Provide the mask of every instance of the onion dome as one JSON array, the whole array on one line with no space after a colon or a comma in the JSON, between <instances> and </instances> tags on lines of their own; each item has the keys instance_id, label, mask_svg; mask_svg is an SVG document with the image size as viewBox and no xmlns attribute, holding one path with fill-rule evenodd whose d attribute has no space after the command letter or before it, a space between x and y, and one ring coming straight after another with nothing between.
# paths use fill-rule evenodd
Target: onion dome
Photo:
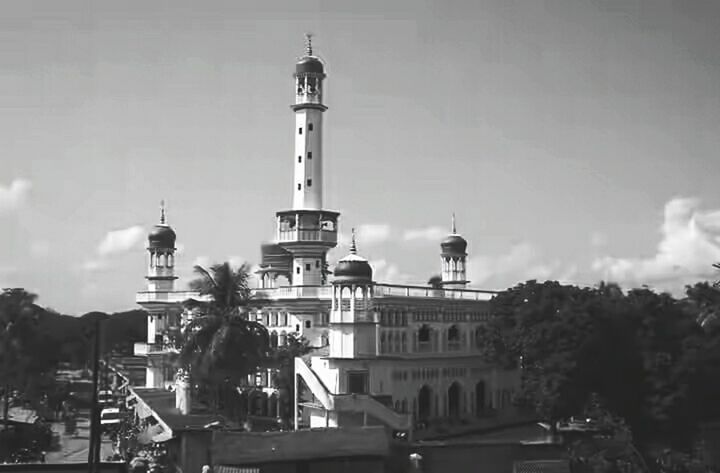
<instances>
[{"instance_id":1,"label":"onion dome","mask_svg":"<svg viewBox=\"0 0 720 473\"><path fill-rule=\"evenodd\" d=\"M354 229L353 232L352 242L350 250L350 254L339 260L334 269L334 275L333 282L338 283L372 283L372 268L367 260L357 255L357 251L356 247Z\"/></svg>"},{"instance_id":2,"label":"onion dome","mask_svg":"<svg viewBox=\"0 0 720 473\"><path fill-rule=\"evenodd\" d=\"M453 213L452 222L452 233L445 238L441 243L442 255L453 256L466 256L467 242L462 236L457 233L455 223L455 217Z\"/></svg>"},{"instance_id":3,"label":"onion dome","mask_svg":"<svg viewBox=\"0 0 720 473\"><path fill-rule=\"evenodd\" d=\"M296 64L296 74L314 73L319 74L324 74L324 64L318 57L314 56L312 51L311 36L310 34L306 34L306 53Z\"/></svg>"},{"instance_id":4,"label":"onion dome","mask_svg":"<svg viewBox=\"0 0 720 473\"><path fill-rule=\"evenodd\" d=\"M155 226L148 236L149 248L166 248L175 249L176 233L170 226L166 224L164 201L161 205L161 214L160 223L155 225Z\"/></svg>"}]
</instances>

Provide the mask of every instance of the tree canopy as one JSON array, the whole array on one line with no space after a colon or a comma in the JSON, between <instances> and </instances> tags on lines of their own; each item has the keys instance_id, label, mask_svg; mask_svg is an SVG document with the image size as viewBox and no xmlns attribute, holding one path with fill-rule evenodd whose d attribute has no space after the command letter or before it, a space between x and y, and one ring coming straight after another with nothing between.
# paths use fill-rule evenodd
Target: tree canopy
<instances>
[{"instance_id":1,"label":"tree canopy","mask_svg":"<svg viewBox=\"0 0 720 473\"><path fill-rule=\"evenodd\" d=\"M252 303L250 289L248 285L249 267L245 264L234 270L228 262L220 264L215 264L208 269L195 265L195 272L199 277L190 283L190 287L199 292L201 298L188 300L185 307L193 314L184 330L184 342L179 359L181 364L189 367L196 382L203 382L215 385L229 381L236 385L243 384L248 374L255 372L257 368L269 352L269 338L266 327L249 317Z\"/></svg>"},{"instance_id":2,"label":"tree canopy","mask_svg":"<svg viewBox=\"0 0 720 473\"><path fill-rule=\"evenodd\" d=\"M580 288L549 281L542 283L528 281L500 293L491 301L492 318L480 332L483 355L489 361L508 367L522 367L523 385L516 402L532 407L549 420L553 421L579 414L593 393L599 396L612 414L620 416L630 427L636 442L647 445L661 441L678 448L688 448L700 420L720 413L711 398L720 394L720 340L720 330L703 330L700 321L712 319L720 306L718 297L704 283L687 288L686 299L677 300L667 294L658 294L646 288L631 290L625 294L614 284L603 284L595 288Z\"/></svg>"}]
</instances>

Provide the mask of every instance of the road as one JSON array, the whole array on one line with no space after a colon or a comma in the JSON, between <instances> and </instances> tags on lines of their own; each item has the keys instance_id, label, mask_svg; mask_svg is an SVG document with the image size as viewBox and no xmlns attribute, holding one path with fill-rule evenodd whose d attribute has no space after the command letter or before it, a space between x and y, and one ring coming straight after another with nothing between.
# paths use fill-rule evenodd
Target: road
<instances>
[{"instance_id":1,"label":"road","mask_svg":"<svg viewBox=\"0 0 720 473\"><path fill-rule=\"evenodd\" d=\"M47 452L46 457L46 463L73 463L88 462L90 424L88 414L84 412L78 416L77 427L77 432L76 436L64 434L64 424L60 422L53 422L52 425L53 432L58 433L60 440L60 448L54 451ZM100 460L103 461L113 453L111 442L108 438L103 437L100 454Z\"/></svg>"}]
</instances>

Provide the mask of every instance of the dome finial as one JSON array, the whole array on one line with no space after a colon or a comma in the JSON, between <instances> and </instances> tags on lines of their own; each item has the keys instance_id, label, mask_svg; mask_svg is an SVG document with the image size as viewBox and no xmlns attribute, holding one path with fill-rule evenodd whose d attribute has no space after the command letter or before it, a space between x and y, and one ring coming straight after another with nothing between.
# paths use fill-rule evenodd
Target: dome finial
<instances>
[{"instance_id":1,"label":"dome finial","mask_svg":"<svg viewBox=\"0 0 720 473\"><path fill-rule=\"evenodd\" d=\"M351 242L350 253L353 254L357 254L356 239L356 235L355 228L352 228L352 233Z\"/></svg>"},{"instance_id":2,"label":"dome finial","mask_svg":"<svg viewBox=\"0 0 720 473\"><path fill-rule=\"evenodd\" d=\"M452 234L457 234L456 227L455 214L453 211L452 216Z\"/></svg>"},{"instance_id":3,"label":"dome finial","mask_svg":"<svg viewBox=\"0 0 720 473\"><path fill-rule=\"evenodd\" d=\"M308 56L312 56L312 33L307 32L309 33L305 33L305 41L306 55Z\"/></svg>"},{"instance_id":4,"label":"dome finial","mask_svg":"<svg viewBox=\"0 0 720 473\"><path fill-rule=\"evenodd\" d=\"M166 213L165 202L163 198L160 203L161 214L160 219L160 223L161 225L165 225L166 221Z\"/></svg>"}]
</instances>

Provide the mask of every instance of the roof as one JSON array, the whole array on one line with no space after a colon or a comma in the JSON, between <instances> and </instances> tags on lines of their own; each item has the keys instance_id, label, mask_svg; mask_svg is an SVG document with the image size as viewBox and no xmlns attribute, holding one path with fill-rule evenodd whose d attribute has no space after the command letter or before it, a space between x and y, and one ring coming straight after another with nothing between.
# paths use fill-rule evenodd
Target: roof
<instances>
[{"instance_id":1,"label":"roof","mask_svg":"<svg viewBox=\"0 0 720 473\"><path fill-rule=\"evenodd\" d=\"M514 463L513 469L513 473L570 473L569 462L566 460L536 460L532 461L519 461Z\"/></svg>"},{"instance_id":2,"label":"roof","mask_svg":"<svg viewBox=\"0 0 720 473\"><path fill-rule=\"evenodd\" d=\"M187 415L181 414L179 410L175 407L175 393L161 388L131 388L137 396L152 412L155 417L174 432L192 430L203 430L207 424L217 421L226 421L222 416L206 412L191 413Z\"/></svg>"}]
</instances>

